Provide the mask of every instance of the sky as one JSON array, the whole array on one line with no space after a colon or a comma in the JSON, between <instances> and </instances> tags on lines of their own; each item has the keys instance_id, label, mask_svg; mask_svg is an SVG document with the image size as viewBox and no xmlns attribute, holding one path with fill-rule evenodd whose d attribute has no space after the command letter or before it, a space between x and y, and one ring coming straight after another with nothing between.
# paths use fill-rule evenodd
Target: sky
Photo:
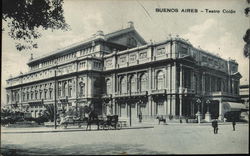
<instances>
[{"instance_id":1,"label":"sky","mask_svg":"<svg viewBox=\"0 0 250 156\"><path fill-rule=\"evenodd\" d=\"M127 27L127 21L133 21L135 28L138 32L147 42L152 41L159 41L166 40L170 33L173 36L179 35L179 37L189 40L193 46L197 47L199 46L203 49L220 56L225 59L231 58L236 60L239 65L239 71L242 75L241 84L249 84L249 59L243 57L243 52L244 42L242 38L250 26L250 16L246 17L243 10L249 5L246 0L195 0L143 0L127 0L123 1L105 0L64 0L63 8L66 21L70 26L70 31L54 30L56 31L47 30L41 31L42 37L37 40L38 45L38 49L29 50L20 52L15 49L15 41L8 36L8 28L3 20L3 28L7 30L2 32L2 60L1 103L6 103L6 92L5 94L6 80L10 75L17 76L21 71L24 73L28 71L27 63L30 57L31 53L36 57L46 54L69 45L89 38L99 30L101 30L106 34ZM178 9L178 12L155 12L156 8L169 8ZM180 9L198 9L198 13L183 13ZM214 10L220 10L220 13L206 13L205 9ZM223 9L236 11L232 14L228 13L222 13Z\"/></svg>"}]
</instances>

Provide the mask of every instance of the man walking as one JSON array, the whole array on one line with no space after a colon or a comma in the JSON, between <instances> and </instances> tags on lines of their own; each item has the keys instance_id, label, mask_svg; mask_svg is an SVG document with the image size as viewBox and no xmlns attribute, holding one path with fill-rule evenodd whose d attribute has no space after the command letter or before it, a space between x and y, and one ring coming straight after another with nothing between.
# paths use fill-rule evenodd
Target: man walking
<instances>
[{"instance_id":1,"label":"man walking","mask_svg":"<svg viewBox=\"0 0 250 156\"><path fill-rule=\"evenodd\" d=\"M214 134L217 134L218 132L218 124L217 120L213 120L212 122L212 126L214 129Z\"/></svg>"},{"instance_id":2,"label":"man walking","mask_svg":"<svg viewBox=\"0 0 250 156\"><path fill-rule=\"evenodd\" d=\"M234 132L235 130L235 128L236 122L234 117L232 122L233 130Z\"/></svg>"},{"instance_id":3,"label":"man walking","mask_svg":"<svg viewBox=\"0 0 250 156\"><path fill-rule=\"evenodd\" d=\"M139 121L141 124L142 120L142 112L140 110L138 117L139 115Z\"/></svg>"}]
</instances>

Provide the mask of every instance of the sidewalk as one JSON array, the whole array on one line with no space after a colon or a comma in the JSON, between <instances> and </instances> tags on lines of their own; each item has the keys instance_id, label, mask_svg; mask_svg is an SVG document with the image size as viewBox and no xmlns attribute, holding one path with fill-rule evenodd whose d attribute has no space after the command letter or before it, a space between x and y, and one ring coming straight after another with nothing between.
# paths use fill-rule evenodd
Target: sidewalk
<instances>
[{"instance_id":1,"label":"sidewalk","mask_svg":"<svg viewBox=\"0 0 250 156\"><path fill-rule=\"evenodd\" d=\"M1 133L47 133L64 132L68 132L85 131L89 131L91 130L86 130L86 126L80 127L80 128L76 126L71 126L67 128L59 127L58 126L56 130L54 127L39 127L17 128L11 128L1 127ZM131 127L123 127L120 129L115 129L113 128L107 130L122 130L137 129L154 128L153 126L147 125L135 125ZM92 128L91 131L106 131L106 129L105 129L99 128L101 129L97 130L97 126L96 125L92 125L91 128Z\"/></svg>"},{"instance_id":2,"label":"sidewalk","mask_svg":"<svg viewBox=\"0 0 250 156\"><path fill-rule=\"evenodd\" d=\"M1 125L1 133L47 133L66 132L70 132L85 131L89 131L91 130L86 130L86 126L80 127L80 128L76 126L69 126L68 128L58 127L56 128L58 129L54 129L54 127L36 127L18 128L14 128L2 127ZM141 129L152 128L159 126L211 126L211 123L199 123L201 124L195 123L185 123L170 122L162 123L162 121L159 125L158 122L141 122L143 123L136 122L132 122L132 126L123 127L119 130ZM91 131L105 131L101 127L100 130L98 130L96 125L92 125L91 128L92 128ZM222 125L230 125L233 123L229 122L220 122L217 124ZM244 125L248 125L250 123L237 122L236 124ZM112 128L108 130L116 130Z\"/></svg>"}]
</instances>

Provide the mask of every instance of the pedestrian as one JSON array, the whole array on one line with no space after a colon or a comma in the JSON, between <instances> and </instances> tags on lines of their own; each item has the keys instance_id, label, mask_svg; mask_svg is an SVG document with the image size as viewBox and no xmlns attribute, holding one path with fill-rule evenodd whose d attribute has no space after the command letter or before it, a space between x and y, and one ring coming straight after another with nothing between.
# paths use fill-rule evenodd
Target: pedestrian
<instances>
[{"instance_id":1,"label":"pedestrian","mask_svg":"<svg viewBox=\"0 0 250 156\"><path fill-rule=\"evenodd\" d=\"M212 122L212 126L214 129L214 134L217 134L218 132L218 124L217 120L213 120Z\"/></svg>"},{"instance_id":2,"label":"pedestrian","mask_svg":"<svg viewBox=\"0 0 250 156\"><path fill-rule=\"evenodd\" d=\"M139 121L141 124L142 120L142 112L140 110L138 117L139 115Z\"/></svg>"},{"instance_id":3,"label":"pedestrian","mask_svg":"<svg viewBox=\"0 0 250 156\"><path fill-rule=\"evenodd\" d=\"M236 122L234 117L232 122L233 130L234 132L235 130L235 128Z\"/></svg>"}]
</instances>

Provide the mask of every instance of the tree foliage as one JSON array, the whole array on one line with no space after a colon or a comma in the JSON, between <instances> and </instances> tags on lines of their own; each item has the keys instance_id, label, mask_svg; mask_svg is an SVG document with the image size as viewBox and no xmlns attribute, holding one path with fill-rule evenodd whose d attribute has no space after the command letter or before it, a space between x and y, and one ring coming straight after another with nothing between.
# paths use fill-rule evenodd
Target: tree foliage
<instances>
[{"instance_id":1,"label":"tree foliage","mask_svg":"<svg viewBox=\"0 0 250 156\"><path fill-rule=\"evenodd\" d=\"M63 13L64 13L62 5L64 0L2 0L2 18L7 24L10 29L8 33L10 37L16 41L16 48L20 51L26 49L38 48L37 44L34 40L39 38L42 34L38 32L39 29L48 30L46 29L56 30L54 29L68 30L69 26L66 24ZM1 30L4 31L5 29Z\"/></svg>"},{"instance_id":2,"label":"tree foliage","mask_svg":"<svg viewBox=\"0 0 250 156\"><path fill-rule=\"evenodd\" d=\"M246 32L246 33L243 38L243 39L246 43L244 47L244 56L246 57L250 57L249 54L250 56L250 30L249 28Z\"/></svg>"}]
</instances>

